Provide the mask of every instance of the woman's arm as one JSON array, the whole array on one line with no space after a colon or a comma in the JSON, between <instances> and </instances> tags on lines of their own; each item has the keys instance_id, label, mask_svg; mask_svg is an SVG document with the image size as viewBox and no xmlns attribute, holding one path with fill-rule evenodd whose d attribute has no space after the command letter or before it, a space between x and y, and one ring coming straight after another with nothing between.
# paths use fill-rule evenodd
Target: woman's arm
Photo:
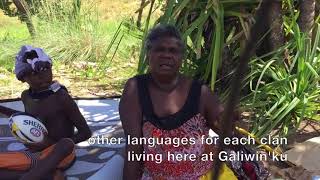
<instances>
[{"instance_id":1,"label":"woman's arm","mask_svg":"<svg viewBox=\"0 0 320 180\"><path fill-rule=\"evenodd\" d=\"M138 138L142 137L142 114L139 102L137 85L137 81L133 78L128 80L126 84L120 101L119 108L120 117L122 124L126 137L129 135L132 137L136 137ZM141 154L143 150L143 145L128 145L127 141L126 150L125 161L123 171L123 180L134 180L141 179L142 174L143 162L135 161L128 161L127 154L128 156L128 152L136 154Z\"/></svg>"},{"instance_id":2,"label":"woman's arm","mask_svg":"<svg viewBox=\"0 0 320 180\"><path fill-rule=\"evenodd\" d=\"M223 127L223 123L221 122L222 114L222 113L224 109L222 105L219 101L217 96L213 94L213 93L206 85L202 85L201 92L201 101L200 99L201 104L204 109L204 114L208 124L208 126L218 134L220 134L221 130Z\"/></svg>"},{"instance_id":3,"label":"woman's arm","mask_svg":"<svg viewBox=\"0 0 320 180\"><path fill-rule=\"evenodd\" d=\"M223 127L224 128L230 128L232 129L231 134L232 132L231 136L235 136L234 131L235 129L234 122L232 127L226 127L223 121L222 117L224 109L222 105L219 101L217 96L213 94L213 93L207 86L203 85L202 88L201 96L201 100L203 103L205 114L209 127L213 130L219 135L221 135ZM234 121L236 121L240 120L240 115L237 109L234 113L233 117ZM229 146L230 149L238 148L238 146Z\"/></svg>"}]
</instances>

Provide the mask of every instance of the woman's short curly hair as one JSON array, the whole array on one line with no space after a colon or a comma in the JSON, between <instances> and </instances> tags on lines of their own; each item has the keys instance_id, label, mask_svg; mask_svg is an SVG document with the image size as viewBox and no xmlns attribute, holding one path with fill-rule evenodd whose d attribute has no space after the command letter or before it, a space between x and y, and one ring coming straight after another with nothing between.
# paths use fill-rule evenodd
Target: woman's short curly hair
<instances>
[{"instance_id":1,"label":"woman's short curly hair","mask_svg":"<svg viewBox=\"0 0 320 180\"><path fill-rule=\"evenodd\" d=\"M182 51L181 51L184 55L185 49L185 45L184 41L183 41L180 33L175 26L168 24L159 24L149 31L149 32L146 38L145 45L147 52L152 48L153 43L160 39L161 38L168 37L172 37L177 39Z\"/></svg>"}]
</instances>

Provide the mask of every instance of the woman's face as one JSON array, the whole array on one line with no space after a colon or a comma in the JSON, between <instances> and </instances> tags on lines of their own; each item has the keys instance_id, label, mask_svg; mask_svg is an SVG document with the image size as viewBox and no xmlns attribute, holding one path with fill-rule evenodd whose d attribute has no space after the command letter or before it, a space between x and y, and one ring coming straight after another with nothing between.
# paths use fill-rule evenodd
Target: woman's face
<instances>
[{"instance_id":1,"label":"woman's face","mask_svg":"<svg viewBox=\"0 0 320 180\"><path fill-rule=\"evenodd\" d=\"M182 63L182 48L180 44L179 45L179 40L173 37L163 37L165 38L161 38L154 42L154 43L149 51L147 55L147 58L149 62L150 72L152 73L164 75L174 75L178 73Z\"/></svg>"}]
</instances>

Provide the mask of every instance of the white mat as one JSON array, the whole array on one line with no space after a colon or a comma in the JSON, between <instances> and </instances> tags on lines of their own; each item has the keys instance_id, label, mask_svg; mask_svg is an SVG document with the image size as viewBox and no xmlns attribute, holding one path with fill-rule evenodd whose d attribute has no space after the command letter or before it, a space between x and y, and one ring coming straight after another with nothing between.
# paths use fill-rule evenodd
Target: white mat
<instances>
[{"instance_id":1,"label":"white mat","mask_svg":"<svg viewBox=\"0 0 320 180\"><path fill-rule=\"evenodd\" d=\"M100 144L96 143L90 146L88 142L82 142L77 145L76 153L77 159L73 166L66 171L69 180L83 179L98 180L113 180L122 179L122 171L124 160L123 155L125 143L124 141L119 144ZM81 112L87 121L88 124L93 133L93 136L120 137L124 137L123 132L119 118L118 107L119 99L108 99L103 100L77 100L76 102ZM0 151L18 151L24 149L24 146L12 137L7 126L8 120L5 118L0 118ZM1 103L1 105L14 109L22 111L24 110L23 105L20 100L15 102Z\"/></svg>"}]
</instances>

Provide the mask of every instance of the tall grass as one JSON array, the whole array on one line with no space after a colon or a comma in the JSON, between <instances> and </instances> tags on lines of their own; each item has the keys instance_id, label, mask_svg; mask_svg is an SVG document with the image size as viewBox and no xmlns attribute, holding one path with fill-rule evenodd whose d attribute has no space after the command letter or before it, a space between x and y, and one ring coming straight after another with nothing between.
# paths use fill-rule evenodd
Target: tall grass
<instances>
[{"instance_id":1,"label":"tall grass","mask_svg":"<svg viewBox=\"0 0 320 180\"><path fill-rule=\"evenodd\" d=\"M37 38L36 43L39 44L48 51L53 58L67 62L80 61L87 61L94 62L98 61L101 57L105 57L105 50L108 44L104 36L100 30L96 4L92 1L85 6L81 4L80 0L67 1L65 0L56 2L52 1L42 1L39 12L36 17L37 21Z\"/></svg>"},{"instance_id":2,"label":"tall grass","mask_svg":"<svg viewBox=\"0 0 320 180\"><path fill-rule=\"evenodd\" d=\"M12 68L15 54L17 53L21 45L28 44L44 48L45 50L54 60L69 64L83 63L88 64L90 61L92 65L87 69L83 69L84 76L103 76L105 71L108 69L112 62L112 58L125 58L130 57L130 54L138 44L138 40L125 34L122 41L124 45L121 49L120 53L115 54L116 45L109 43L113 42L111 38L120 24L119 19L107 21L101 21L98 7L98 3L94 0L85 1L77 0L69 0L53 1L39 0L37 4L37 13L32 16L34 24L36 28L36 35L33 40L25 31L19 31L22 37L17 37L15 32L10 29L6 29L5 33L0 33L0 62L7 64L6 69L12 72ZM19 24L18 28L26 28ZM127 53L121 53L121 51L127 51ZM130 20L125 22L129 24Z\"/></svg>"}]
</instances>

